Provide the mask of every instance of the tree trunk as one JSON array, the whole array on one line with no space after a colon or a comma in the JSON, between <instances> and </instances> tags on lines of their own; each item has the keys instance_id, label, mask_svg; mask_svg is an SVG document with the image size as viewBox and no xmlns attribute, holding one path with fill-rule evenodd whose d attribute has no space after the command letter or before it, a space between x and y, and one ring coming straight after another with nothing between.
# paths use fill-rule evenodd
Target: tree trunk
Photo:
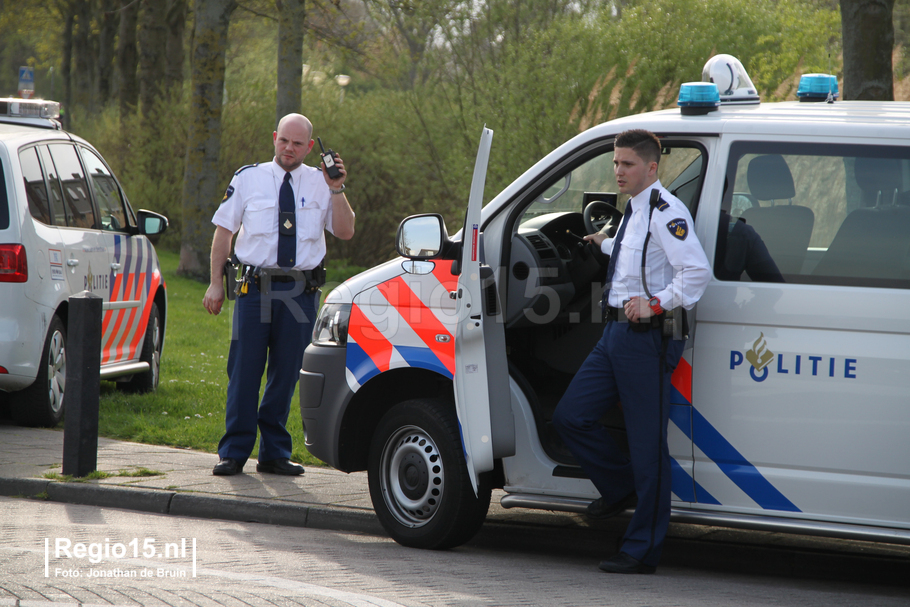
<instances>
[{"instance_id":1,"label":"tree trunk","mask_svg":"<svg viewBox=\"0 0 910 607\"><path fill-rule=\"evenodd\" d=\"M73 11L75 19L72 42L72 52L74 60L71 75L72 88L71 92L73 109L77 107L81 107L90 113L94 113L95 105L93 96L94 86L94 69L96 53L94 47L94 39L91 33L93 10L93 2L84 1L82 2L75 2Z\"/></svg>"},{"instance_id":2,"label":"tree trunk","mask_svg":"<svg viewBox=\"0 0 910 607\"><path fill-rule=\"evenodd\" d=\"M892 55L894 43L893 12L894 0L840 0L844 63L844 74L842 98L854 100L893 100L893 78Z\"/></svg>"},{"instance_id":3,"label":"tree trunk","mask_svg":"<svg viewBox=\"0 0 910 607\"><path fill-rule=\"evenodd\" d=\"M118 37L117 62L120 80L120 91L119 98L121 119L134 111L138 103L139 94L137 73L138 59L137 39L138 5L132 0L120 0L120 24Z\"/></svg>"},{"instance_id":4,"label":"tree trunk","mask_svg":"<svg viewBox=\"0 0 910 607\"><path fill-rule=\"evenodd\" d=\"M305 0L276 0L279 16L278 41L277 88L276 113L276 122L289 113L299 113L301 108L302 59L306 10Z\"/></svg>"},{"instance_id":5,"label":"tree trunk","mask_svg":"<svg viewBox=\"0 0 910 607\"><path fill-rule=\"evenodd\" d=\"M166 16L167 33L165 82L166 89L169 93L178 92L183 82L183 69L185 57L184 37L187 15L187 0L169 0L168 8Z\"/></svg>"},{"instance_id":6,"label":"tree trunk","mask_svg":"<svg viewBox=\"0 0 910 607\"><path fill-rule=\"evenodd\" d=\"M142 0L139 21L138 41L139 45L139 91L140 105L143 116L149 117L156 101L161 95L165 74L165 52L167 41L166 12L167 8L167 0Z\"/></svg>"},{"instance_id":7,"label":"tree trunk","mask_svg":"<svg viewBox=\"0 0 910 607\"><path fill-rule=\"evenodd\" d=\"M101 5L100 24L98 38L98 98L102 106L106 105L112 94L112 80L115 42L117 31L119 14L116 9L118 4L115 0L102 0Z\"/></svg>"},{"instance_id":8,"label":"tree trunk","mask_svg":"<svg viewBox=\"0 0 910 607\"><path fill-rule=\"evenodd\" d=\"M195 0L195 24L193 37L191 102L183 192L183 225L178 273L206 279L209 272L209 256L213 230L211 219L218 205L220 191L226 184L219 183L217 168L221 141L221 123L226 51L228 44L228 29L230 16L236 6L235 0Z\"/></svg>"},{"instance_id":9,"label":"tree trunk","mask_svg":"<svg viewBox=\"0 0 910 607\"><path fill-rule=\"evenodd\" d=\"M75 26L75 8L71 2L66 3L61 3L61 9L64 19L63 44L63 53L61 67L61 78L63 82L62 115L62 123L65 129L69 130L71 126L72 86L73 31Z\"/></svg>"}]
</instances>

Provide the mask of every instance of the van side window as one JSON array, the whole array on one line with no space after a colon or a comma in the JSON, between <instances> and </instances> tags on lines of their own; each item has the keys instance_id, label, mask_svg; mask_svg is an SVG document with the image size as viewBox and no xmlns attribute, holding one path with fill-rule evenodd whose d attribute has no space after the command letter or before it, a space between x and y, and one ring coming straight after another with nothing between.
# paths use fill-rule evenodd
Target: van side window
<instances>
[{"instance_id":1,"label":"van side window","mask_svg":"<svg viewBox=\"0 0 910 607\"><path fill-rule=\"evenodd\" d=\"M87 182L74 147L68 144L52 144L48 146L59 176L62 189L68 225L72 227L89 228L95 228L95 217Z\"/></svg>"},{"instance_id":2,"label":"van side window","mask_svg":"<svg viewBox=\"0 0 910 607\"><path fill-rule=\"evenodd\" d=\"M33 218L47 225L53 225L47 189L41 167L36 148L31 147L20 151L19 156L29 210Z\"/></svg>"},{"instance_id":3,"label":"van side window","mask_svg":"<svg viewBox=\"0 0 910 607\"><path fill-rule=\"evenodd\" d=\"M127 216L119 187L110 171L99 157L90 150L84 148L80 148L88 177L100 215L102 229L115 231L127 229L128 225Z\"/></svg>"},{"instance_id":4,"label":"van side window","mask_svg":"<svg viewBox=\"0 0 910 607\"><path fill-rule=\"evenodd\" d=\"M721 280L909 288L910 280L910 148L878 146L757 142L737 142L731 147L715 257L715 276Z\"/></svg>"},{"instance_id":5,"label":"van side window","mask_svg":"<svg viewBox=\"0 0 910 607\"><path fill-rule=\"evenodd\" d=\"M589 157L582 163L554 179L550 184L532 203L525 211L520 224L543 214L563 211L580 212L590 200L599 198L593 193L614 193L617 197L617 208L624 209L629 196L618 193L613 167L613 149ZM680 141L672 141L663 146L657 177L665 187L685 204L694 218L703 177L704 154L700 146Z\"/></svg>"}]
</instances>

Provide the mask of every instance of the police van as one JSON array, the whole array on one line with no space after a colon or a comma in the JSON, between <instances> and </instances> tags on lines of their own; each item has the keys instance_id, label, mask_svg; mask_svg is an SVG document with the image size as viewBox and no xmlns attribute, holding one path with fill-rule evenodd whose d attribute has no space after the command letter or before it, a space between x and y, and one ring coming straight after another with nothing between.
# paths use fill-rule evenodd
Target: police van
<instances>
[{"instance_id":1,"label":"police van","mask_svg":"<svg viewBox=\"0 0 910 607\"><path fill-rule=\"evenodd\" d=\"M0 99L0 302L0 397L7 401L14 420L25 425L54 426L62 419L65 405L68 297L87 290L103 298L101 377L117 381L127 391L148 391L157 388L165 330L166 290L155 250L148 237L163 233L168 224L166 217L146 210L134 212L114 174L98 152L86 141L61 129L58 102L40 100Z\"/></svg>"},{"instance_id":2,"label":"police van","mask_svg":"<svg viewBox=\"0 0 910 607\"><path fill-rule=\"evenodd\" d=\"M713 278L689 318L689 340L673 378L668 442L672 459L672 521L910 544L910 212L910 104L840 101L834 75L804 75L795 102L762 104L741 62L727 55L709 60L702 81L681 86L678 108L626 117L594 126L554 150L481 208L492 131L483 130L464 226L452 239L440 215L409 216L400 226L396 245L401 256L352 278L330 293L319 315L300 375L300 406L309 451L340 471L368 470L371 499L384 529L403 546L447 548L469 540L482 525L494 488L504 489L501 506L581 513L599 495L549 424L556 404L604 329L599 303L608 260L582 237L614 225L625 203L613 178L613 141L618 132L640 127L656 133L662 144L659 181L686 204L713 269ZM601 420L621 444L625 440L621 411Z\"/></svg>"}]
</instances>

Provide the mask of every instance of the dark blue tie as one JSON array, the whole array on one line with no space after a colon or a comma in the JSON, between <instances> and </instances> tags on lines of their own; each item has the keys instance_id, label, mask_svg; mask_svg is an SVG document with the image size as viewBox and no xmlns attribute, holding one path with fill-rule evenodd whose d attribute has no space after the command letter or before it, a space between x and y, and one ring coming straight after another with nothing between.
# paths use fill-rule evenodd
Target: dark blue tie
<instances>
[{"instance_id":1,"label":"dark blue tie","mask_svg":"<svg viewBox=\"0 0 910 607\"><path fill-rule=\"evenodd\" d=\"M621 247L621 242L632 212L631 200L626 205L621 223L615 236L606 276L606 281L601 302L602 310L604 313L608 305L608 296L611 289L613 276L614 276L616 264Z\"/></svg>"},{"instance_id":2,"label":"dark blue tie","mask_svg":"<svg viewBox=\"0 0 910 607\"><path fill-rule=\"evenodd\" d=\"M279 191L279 233L278 242L277 265L282 268L293 268L296 264L296 215L293 189L291 183L291 174L287 172Z\"/></svg>"}]
</instances>

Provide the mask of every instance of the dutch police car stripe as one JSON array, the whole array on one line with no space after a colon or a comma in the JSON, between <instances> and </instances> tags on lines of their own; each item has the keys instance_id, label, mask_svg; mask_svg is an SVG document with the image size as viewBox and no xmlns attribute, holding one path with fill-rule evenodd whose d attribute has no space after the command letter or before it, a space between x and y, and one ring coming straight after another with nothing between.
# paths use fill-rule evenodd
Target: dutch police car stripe
<instances>
[{"instance_id":1,"label":"dutch police car stripe","mask_svg":"<svg viewBox=\"0 0 910 607\"><path fill-rule=\"evenodd\" d=\"M796 512L802 511L777 489L720 434L697 409L693 407L691 428L687 425L680 425L674 420L680 428L707 457L711 459L718 468L763 509Z\"/></svg>"}]
</instances>

